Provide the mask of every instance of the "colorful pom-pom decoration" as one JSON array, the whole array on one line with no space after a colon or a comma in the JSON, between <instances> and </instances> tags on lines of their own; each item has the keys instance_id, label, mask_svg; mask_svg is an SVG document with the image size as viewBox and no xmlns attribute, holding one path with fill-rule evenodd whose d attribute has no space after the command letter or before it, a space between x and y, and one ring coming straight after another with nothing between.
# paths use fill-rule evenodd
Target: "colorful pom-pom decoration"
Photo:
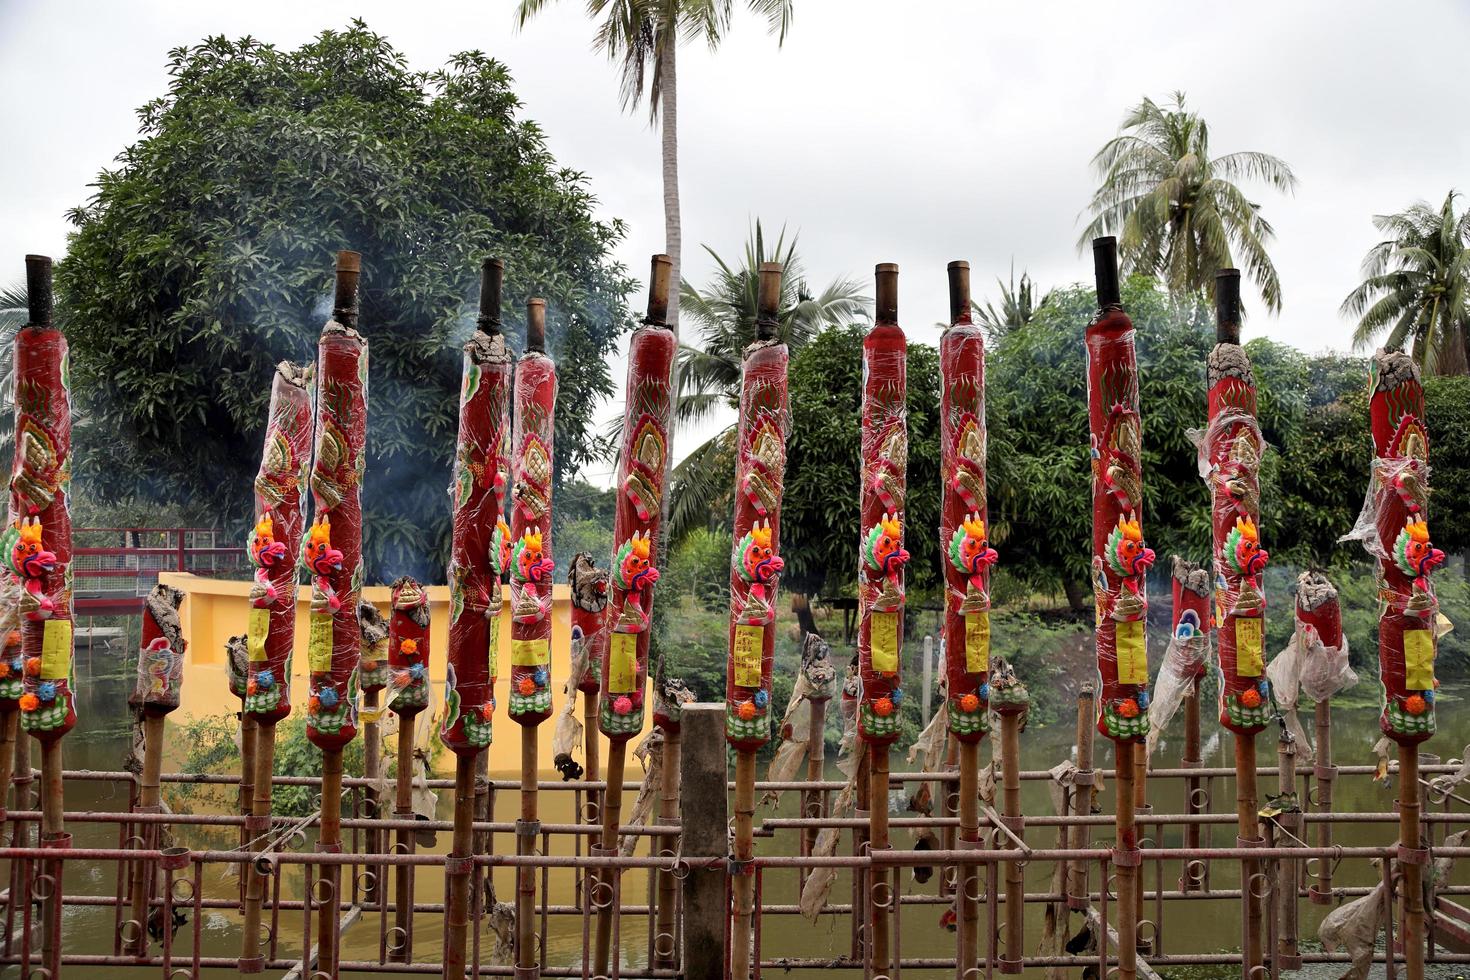
<instances>
[{"instance_id":1,"label":"colorful pom-pom decoration","mask_svg":"<svg viewBox=\"0 0 1470 980\"><path fill-rule=\"evenodd\" d=\"M890 698L894 705L899 705L902 701L903 693L901 689L896 688L890 693Z\"/></svg>"},{"instance_id":2,"label":"colorful pom-pom decoration","mask_svg":"<svg viewBox=\"0 0 1470 980\"><path fill-rule=\"evenodd\" d=\"M1150 702L1150 696L1148 690L1141 690L1138 694L1136 699L1140 708L1147 708Z\"/></svg>"},{"instance_id":3,"label":"colorful pom-pom decoration","mask_svg":"<svg viewBox=\"0 0 1470 980\"><path fill-rule=\"evenodd\" d=\"M328 710L335 708L339 702L339 695L335 689L328 687L320 690L318 696L319 702L322 707Z\"/></svg>"},{"instance_id":4,"label":"colorful pom-pom decoration","mask_svg":"<svg viewBox=\"0 0 1470 980\"><path fill-rule=\"evenodd\" d=\"M261 690L267 690L274 686L274 676L272 671L268 670L262 670L256 674L256 682Z\"/></svg>"},{"instance_id":5,"label":"colorful pom-pom decoration","mask_svg":"<svg viewBox=\"0 0 1470 980\"><path fill-rule=\"evenodd\" d=\"M32 677L39 676L41 668L41 658L37 657L31 657L26 660L25 667L25 671L27 675Z\"/></svg>"},{"instance_id":6,"label":"colorful pom-pom decoration","mask_svg":"<svg viewBox=\"0 0 1470 980\"><path fill-rule=\"evenodd\" d=\"M247 694L253 696L259 694L259 689L258 680L252 679L248 681L246 686Z\"/></svg>"},{"instance_id":7,"label":"colorful pom-pom decoration","mask_svg":"<svg viewBox=\"0 0 1470 980\"><path fill-rule=\"evenodd\" d=\"M1433 690L1427 690L1423 692L1422 696L1427 704L1434 704L1435 695Z\"/></svg>"},{"instance_id":8,"label":"colorful pom-pom decoration","mask_svg":"<svg viewBox=\"0 0 1470 980\"><path fill-rule=\"evenodd\" d=\"M421 663L415 663L409 666L408 671L410 678L415 681L422 680L425 674L425 666Z\"/></svg>"},{"instance_id":9,"label":"colorful pom-pom decoration","mask_svg":"<svg viewBox=\"0 0 1470 980\"><path fill-rule=\"evenodd\" d=\"M631 703L634 708L642 708L644 696L642 690L637 690L632 693L631 698Z\"/></svg>"},{"instance_id":10,"label":"colorful pom-pom decoration","mask_svg":"<svg viewBox=\"0 0 1470 980\"><path fill-rule=\"evenodd\" d=\"M7 678L10 676L11 669L9 663L0 662L0 679Z\"/></svg>"},{"instance_id":11,"label":"colorful pom-pom decoration","mask_svg":"<svg viewBox=\"0 0 1470 980\"><path fill-rule=\"evenodd\" d=\"M987 701L990 699L991 693L988 683L984 683L979 687L978 692L980 698Z\"/></svg>"},{"instance_id":12,"label":"colorful pom-pom decoration","mask_svg":"<svg viewBox=\"0 0 1470 980\"><path fill-rule=\"evenodd\" d=\"M308 708L310 712L318 712L321 707L320 699L316 696L309 697Z\"/></svg>"},{"instance_id":13,"label":"colorful pom-pom decoration","mask_svg":"<svg viewBox=\"0 0 1470 980\"><path fill-rule=\"evenodd\" d=\"M8 646L17 646L22 643L22 639L20 631L16 630L11 630L6 634L5 644Z\"/></svg>"},{"instance_id":14,"label":"colorful pom-pom decoration","mask_svg":"<svg viewBox=\"0 0 1470 980\"><path fill-rule=\"evenodd\" d=\"M518 682L517 689L520 694L524 696L535 694L537 687L536 681L531 677L523 677Z\"/></svg>"},{"instance_id":15,"label":"colorful pom-pom decoration","mask_svg":"<svg viewBox=\"0 0 1470 980\"><path fill-rule=\"evenodd\" d=\"M482 705L480 709L481 719L485 722L489 722L493 717L495 705L493 700Z\"/></svg>"},{"instance_id":16,"label":"colorful pom-pom decoration","mask_svg":"<svg viewBox=\"0 0 1470 980\"><path fill-rule=\"evenodd\" d=\"M769 702L769 695L764 689L756 691L753 698L755 705L758 709L762 709L766 708Z\"/></svg>"},{"instance_id":17,"label":"colorful pom-pom decoration","mask_svg":"<svg viewBox=\"0 0 1470 980\"><path fill-rule=\"evenodd\" d=\"M39 698L32 694L25 694L20 699L20 706L23 711L31 712L37 710L40 704Z\"/></svg>"},{"instance_id":18,"label":"colorful pom-pom decoration","mask_svg":"<svg viewBox=\"0 0 1470 980\"><path fill-rule=\"evenodd\" d=\"M544 669L537 669L534 674L535 682L537 686L543 686L549 681L549 673Z\"/></svg>"},{"instance_id":19,"label":"colorful pom-pom decoration","mask_svg":"<svg viewBox=\"0 0 1470 980\"><path fill-rule=\"evenodd\" d=\"M1238 698L1241 705L1248 708L1254 708L1259 707L1262 702L1261 693L1255 688L1250 688L1241 692Z\"/></svg>"},{"instance_id":20,"label":"colorful pom-pom decoration","mask_svg":"<svg viewBox=\"0 0 1470 980\"><path fill-rule=\"evenodd\" d=\"M401 640L399 651L404 655L409 656L414 656L417 652L418 648L416 640L410 638Z\"/></svg>"},{"instance_id":21,"label":"colorful pom-pom decoration","mask_svg":"<svg viewBox=\"0 0 1470 980\"><path fill-rule=\"evenodd\" d=\"M1404 702L1404 708L1410 714L1416 716L1421 715L1427 710L1428 705L1425 699L1422 695L1416 693L1408 696Z\"/></svg>"},{"instance_id":22,"label":"colorful pom-pom decoration","mask_svg":"<svg viewBox=\"0 0 1470 980\"><path fill-rule=\"evenodd\" d=\"M981 702L979 697L975 694L971 693L967 693L960 698L959 703L961 710L967 713L972 713L978 710Z\"/></svg>"},{"instance_id":23,"label":"colorful pom-pom decoration","mask_svg":"<svg viewBox=\"0 0 1470 980\"><path fill-rule=\"evenodd\" d=\"M1122 701L1118 706L1118 714L1124 718L1136 718L1140 713L1140 706L1136 700L1130 698Z\"/></svg>"},{"instance_id":24,"label":"colorful pom-pom decoration","mask_svg":"<svg viewBox=\"0 0 1470 980\"><path fill-rule=\"evenodd\" d=\"M613 712L618 715L627 715L633 710L633 704L630 698L626 696L620 696L614 700L612 707Z\"/></svg>"},{"instance_id":25,"label":"colorful pom-pom decoration","mask_svg":"<svg viewBox=\"0 0 1470 980\"><path fill-rule=\"evenodd\" d=\"M756 716L757 712L756 706L751 701L745 701L740 703L737 709L737 713L740 718L747 721L751 720Z\"/></svg>"},{"instance_id":26,"label":"colorful pom-pom decoration","mask_svg":"<svg viewBox=\"0 0 1470 980\"><path fill-rule=\"evenodd\" d=\"M874 713L881 717L887 717L891 715L894 709L894 705L892 700L886 697L878 699L874 702L873 709Z\"/></svg>"}]
</instances>

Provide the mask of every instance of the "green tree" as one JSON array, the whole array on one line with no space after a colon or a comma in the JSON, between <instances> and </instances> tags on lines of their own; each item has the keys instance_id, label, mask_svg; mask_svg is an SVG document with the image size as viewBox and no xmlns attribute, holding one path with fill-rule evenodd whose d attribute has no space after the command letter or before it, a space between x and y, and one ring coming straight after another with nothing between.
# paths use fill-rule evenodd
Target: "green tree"
<instances>
[{"instance_id":1,"label":"green tree","mask_svg":"<svg viewBox=\"0 0 1470 980\"><path fill-rule=\"evenodd\" d=\"M14 391L14 374L13 351L16 332L29 321L29 310L25 285L0 288L0 407L13 405ZM14 426L14 413L10 411L0 411L0 447L8 448L11 444Z\"/></svg>"},{"instance_id":2,"label":"green tree","mask_svg":"<svg viewBox=\"0 0 1470 980\"><path fill-rule=\"evenodd\" d=\"M1117 234L1124 271L1158 275L1175 294L1198 293L1213 297L1216 271L1240 265L1254 281L1267 308L1280 311L1282 286L1266 249L1275 232L1237 182L1256 179L1282 191L1293 191L1297 181L1285 161L1265 153L1248 150L1211 158L1207 122L1186 106L1183 92L1175 92L1171 102L1161 105L1146 97L1122 121L1120 134L1107 142L1091 161L1100 184L1088 207L1093 217L1079 239L1079 249L1099 235Z\"/></svg>"},{"instance_id":3,"label":"green tree","mask_svg":"<svg viewBox=\"0 0 1470 980\"><path fill-rule=\"evenodd\" d=\"M991 302L982 306L977 302L972 303L975 314L975 320L985 331L993 343L1010 331L1023 329L1048 302L1053 294L1049 291L1038 296L1039 288L1024 270L1018 284L1012 267L1010 282L996 280L1000 291L1000 306L998 310Z\"/></svg>"},{"instance_id":4,"label":"green tree","mask_svg":"<svg viewBox=\"0 0 1470 980\"><path fill-rule=\"evenodd\" d=\"M232 42L220 37L170 53L168 93L141 108L142 137L99 177L96 196L71 214L77 227L57 274L59 294L70 315L75 389L89 425L78 434L85 475L99 497L206 501L220 517L244 522L258 457L274 363L314 359L316 336L329 308L332 251L347 246L363 252L362 326L372 349L364 533L369 582L408 573L436 581L448 550L449 510L445 501L456 429L462 343L471 331L478 260L494 253L508 262L506 318L513 336L528 295L548 299L553 353L562 354L556 442L558 474L569 474L601 450L589 426L594 406L613 391L605 359L630 321L625 303L634 283L608 255L623 234L621 222L598 222L584 176L556 165L536 124L522 118L506 67L480 53L459 54L442 70L414 73L387 41L356 22L288 52L250 38Z\"/></svg>"},{"instance_id":5,"label":"green tree","mask_svg":"<svg viewBox=\"0 0 1470 980\"><path fill-rule=\"evenodd\" d=\"M811 597L853 594L859 557L860 414L864 325L852 325L819 332L793 360L789 374L791 425L782 518L783 586L789 589L804 632L814 628L809 605ZM905 526L906 546L911 555L907 581L911 598L938 583L939 463L939 368L937 351L928 345L909 343L907 361L908 489Z\"/></svg>"},{"instance_id":6,"label":"green tree","mask_svg":"<svg viewBox=\"0 0 1470 980\"><path fill-rule=\"evenodd\" d=\"M743 352L755 340L760 266L771 260L784 265L779 313L779 335L794 356L822 329L863 317L868 300L853 279L833 279L818 296L810 292L794 236L788 244L783 231L769 250L758 220L739 264L732 265L707 245L718 271L703 292L686 281L682 286L684 315L698 330L697 343L681 343L676 366L676 422L686 427L704 421L720 408L738 410L742 383ZM713 513L728 518L734 477L736 424L731 424L690 453L673 471L673 499L670 514L670 535L676 541L696 526L709 523ZM715 520L715 526L728 527L728 521Z\"/></svg>"},{"instance_id":7,"label":"green tree","mask_svg":"<svg viewBox=\"0 0 1470 980\"><path fill-rule=\"evenodd\" d=\"M1426 411L1431 443L1432 484L1433 494L1430 509L1430 526L1435 544L1443 549L1466 556L1466 573L1470 576L1470 508L1464 505L1470 498L1470 376L1428 378L1425 382Z\"/></svg>"},{"instance_id":8,"label":"green tree","mask_svg":"<svg viewBox=\"0 0 1470 980\"><path fill-rule=\"evenodd\" d=\"M672 282L680 284L682 243L678 175L677 47L680 41L703 39L712 50L718 47L729 28L734 6L733 0L586 0L589 18L602 18L594 37L594 47L619 64L622 102L626 110L635 110L646 97L651 122L660 123L663 192L666 230L666 251L672 262ZM792 0L744 0L749 10L764 18L783 44L793 13ZM518 0L517 23L522 27L552 0ZM677 291L670 301L669 320L677 329L680 298Z\"/></svg>"},{"instance_id":9,"label":"green tree","mask_svg":"<svg viewBox=\"0 0 1470 980\"><path fill-rule=\"evenodd\" d=\"M1470 266L1470 209L1456 213L1457 192L1450 191L1438 209L1422 201L1399 213L1374 216L1374 226L1388 237L1370 249L1362 264L1363 282L1348 295L1340 309L1345 316L1358 318L1352 339L1356 349L1367 349L1387 330L1383 345L1394 350L1407 346L1425 374L1470 374Z\"/></svg>"}]
</instances>

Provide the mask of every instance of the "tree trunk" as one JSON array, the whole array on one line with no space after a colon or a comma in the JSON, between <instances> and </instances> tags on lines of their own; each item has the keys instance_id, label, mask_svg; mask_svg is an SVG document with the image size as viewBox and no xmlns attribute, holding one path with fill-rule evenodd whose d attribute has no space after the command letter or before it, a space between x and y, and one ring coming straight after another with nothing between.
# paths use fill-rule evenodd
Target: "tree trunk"
<instances>
[{"instance_id":1,"label":"tree trunk","mask_svg":"<svg viewBox=\"0 0 1470 980\"><path fill-rule=\"evenodd\" d=\"M1090 591L1086 583L1069 576L1063 576L1063 587L1070 609L1074 611L1085 611L1090 605Z\"/></svg>"},{"instance_id":2,"label":"tree trunk","mask_svg":"<svg viewBox=\"0 0 1470 980\"><path fill-rule=\"evenodd\" d=\"M661 74L661 140L663 189L666 235L666 252L671 260L671 285L668 309L668 324L677 336L681 278L681 225L678 172L677 101L677 74L676 69L677 31L668 30Z\"/></svg>"},{"instance_id":3,"label":"tree trunk","mask_svg":"<svg viewBox=\"0 0 1470 980\"><path fill-rule=\"evenodd\" d=\"M818 633L811 607L809 596L803 592L792 592L791 608L796 617L801 633L803 643L807 634Z\"/></svg>"}]
</instances>

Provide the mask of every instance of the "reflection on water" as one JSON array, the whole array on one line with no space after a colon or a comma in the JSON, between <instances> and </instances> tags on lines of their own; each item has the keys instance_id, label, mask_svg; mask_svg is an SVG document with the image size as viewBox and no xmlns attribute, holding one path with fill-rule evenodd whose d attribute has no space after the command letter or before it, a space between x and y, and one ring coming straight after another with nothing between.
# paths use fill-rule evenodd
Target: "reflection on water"
<instances>
[{"instance_id":1,"label":"reflection on water","mask_svg":"<svg viewBox=\"0 0 1470 980\"><path fill-rule=\"evenodd\" d=\"M132 681L125 656L100 650L78 655L79 728L64 741L67 769L120 769L129 744L125 701ZM1238 906L1233 900L1171 903L1162 927L1164 952L1232 950L1238 943ZM846 917L826 916L813 926L798 916L766 915L762 923L763 958L845 956L851 941ZM905 907L902 916L902 950L907 957L952 955L954 936L939 927L942 904ZM1334 709L1335 760L1339 765L1371 763L1377 713L1375 708ZM113 913L105 908L67 910L67 951L104 953L112 949ZM1023 769L1044 770L1072 753L1071 726L1031 727L1022 737ZM1388 812L1396 791L1352 776L1336 784L1336 810ZM127 806L127 788L110 783L73 781L66 789L68 810L121 810ZM204 912L203 955L236 956L239 950L239 913L225 909ZM547 944L548 965L580 965L583 942L580 916L553 917ZM1438 735L1426 749L1457 758L1470 738L1470 717L1446 696ZM110 866L72 862L67 871L67 893L111 894L115 885ZM343 936L344 959L375 959L378 954L378 914L366 915ZM648 924L644 916L629 916L621 924L624 962L631 966L647 962ZM425 913L416 918L415 953L418 961L438 960L442 937L440 916ZM1341 844L1383 845L1396 840L1393 826L1340 825L1333 836ZM796 903L796 871L782 870L765 875L762 905ZM179 827L178 843L196 848L234 846L235 831ZM1183 812L1183 780L1163 780L1149 786L1150 802L1160 811ZM540 793L543 822L574 821L572 793ZM278 928L282 956L298 956L301 948L302 914L282 913ZM117 846L117 832L99 824L72 825L76 846ZM572 871L554 868L547 879L552 903L569 905L577 901ZM419 902L443 901L443 874L438 868L419 869L415 893ZM1028 815L1053 812L1046 786L1041 780L1023 783L1023 808ZM213 867L205 879L206 897L234 900L239 884ZM1362 862L1344 862L1334 880L1343 886L1372 884L1373 872ZM1230 766L1233 760L1230 740L1207 734L1205 765ZM624 877L623 895L629 903L647 903L649 876L632 871ZM794 834L757 838L758 853L794 853ZM1209 870L1213 887L1238 887L1238 866L1222 861ZM1305 902L1300 905L1302 937L1313 938L1325 910ZM1043 928L1043 907L1035 904L1027 909L1027 945L1033 950ZM1177 766L1183 741L1176 737L1161 743L1155 765ZM1042 891L1049 886L1051 868L1039 865L1027 869L1027 891ZM1233 784L1227 780L1215 781L1216 811L1233 812ZM500 868L493 878L499 900L513 900L513 871ZM508 821L519 815L515 793L500 792L495 817ZM299 899L303 877L299 869L285 872L282 896ZM905 871L905 894L936 895L939 876L917 886ZM1202 830L1202 840L1233 844L1233 825ZM758 815L796 816L797 794L787 793L776 812L763 808ZM848 875L841 874L832 891L832 901L846 903L851 893ZM1053 847L1056 828L1033 828L1031 842ZM1270 732L1259 738L1262 765L1274 764ZM514 850L512 836L497 833L491 848L499 853ZM1163 832L1162 845L1181 846L1182 829L1172 826ZM444 791L438 801L438 819L450 820L452 801ZM1093 841L1105 846L1112 840L1109 826L1095 828ZM897 829L894 846L911 846L910 832ZM1098 739L1098 764L1107 765L1108 743ZM449 835L441 832L432 852L445 853ZM906 977L938 977L952 974L908 970ZM1178 879L1177 866L1163 871L1167 888ZM1262 796L1275 789L1275 777L1261 778ZM501 740L519 738L507 724L496 733ZM830 971L794 971L790 976L831 976ZM1110 811L1112 782L1109 778L1101 803ZM572 843L559 839L553 852L572 853ZM1330 967L1312 976L1336 976L1341 970ZM1151 888L1155 873L1146 865L1146 878ZM495 773L496 778L515 778L515 773ZM829 767L828 779L841 778Z\"/></svg>"}]
</instances>

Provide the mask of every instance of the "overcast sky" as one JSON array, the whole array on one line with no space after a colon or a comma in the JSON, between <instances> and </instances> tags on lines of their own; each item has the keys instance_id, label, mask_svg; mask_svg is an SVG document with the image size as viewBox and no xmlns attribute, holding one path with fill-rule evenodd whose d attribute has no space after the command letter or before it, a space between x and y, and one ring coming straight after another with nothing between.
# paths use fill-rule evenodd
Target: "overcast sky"
<instances>
[{"instance_id":1,"label":"overcast sky","mask_svg":"<svg viewBox=\"0 0 1470 980\"><path fill-rule=\"evenodd\" d=\"M1138 99L1182 89L1211 125L1212 151L1263 150L1285 158L1301 180L1295 196L1254 189L1279 237L1270 249L1284 285L1281 316L1256 315L1246 329L1312 350L1348 347L1350 325L1336 313L1376 235L1370 216L1470 186L1470 76L1462 60L1470 36L1470 4L1335 2L1201 4L981 3L964 0L798 0L792 31L781 49L759 21L742 15L718 54L690 45L680 52L680 138L686 277L702 283L712 267L699 245L735 256L753 219L797 230L809 275L816 285L845 274L869 283L875 262L901 264L900 317L916 340L933 342L946 311L945 262L969 259L982 300L1013 262L1046 286L1088 278L1091 260L1077 253L1078 215L1095 187L1088 161ZM0 282L19 281L24 252L65 252L64 210L84 202L97 172L137 135L136 108L166 89L166 50L210 34L249 35L289 48L359 15L419 68L433 68L461 49L481 48L510 66L525 116L540 123L559 163L587 172L604 214L625 219L631 232L617 254L641 278L663 239L658 137L644 115L621 112L614 66L592 51L583 0L563 0L518 33L511 0L459 4L253 0L249 3L0 0L0 252Z\"/></svg>"}]
</instances>

